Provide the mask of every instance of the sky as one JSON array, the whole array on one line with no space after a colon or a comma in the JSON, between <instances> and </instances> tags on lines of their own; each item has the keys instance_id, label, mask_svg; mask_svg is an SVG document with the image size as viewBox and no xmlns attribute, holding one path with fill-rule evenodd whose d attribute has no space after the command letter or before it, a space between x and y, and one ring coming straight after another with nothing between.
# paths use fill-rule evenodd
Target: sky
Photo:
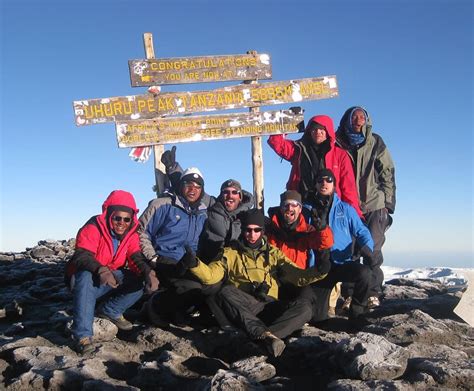
<instances>
[{"instance_id":1,"label":"sky","mask_svg":"<svg viewBox=\"0 0 474 391\"><path fill-rule=\"evenodd\" d=\"M242 54L250 50L270 54L274 81L337 75L339 98L300 102L306 120L317 114L328 114L337 126L344 111L355 104L365 107L371 116L374 132L383 137L396 166L397 202L393 223L384 246L385 264L393 266L434 266L473 267L473 3L469 0L346 1L286 0L260 1L209 1L113 0L52 1L1 0L1 91L0 95L1 141L0 251L21 251L46 238L71 239L90 216L100 213L102 202L113 189L132 191L142 212L155 195L152 190L154 182L153 157L146 163L134 163L128 156L129 150L117 148L114 123L76 127L72 102L76 100L145 94L146 87L131 87L127 60L144 58L143 33L152 32L156 58L235 54ZM216 195L226 178L237 178L246 190L252 190L251 142L249 138L177 144L177 159L183 167L197 166L204 174L206 192ZM278 204L290 171L290 164L280 159L267 145L265 136L263 142L265 208ZM161 87L163 92L211 89L239 83L223 82ZM262 110L287 109L295 104L264 106Z\"/></svg>"}]
</instances>

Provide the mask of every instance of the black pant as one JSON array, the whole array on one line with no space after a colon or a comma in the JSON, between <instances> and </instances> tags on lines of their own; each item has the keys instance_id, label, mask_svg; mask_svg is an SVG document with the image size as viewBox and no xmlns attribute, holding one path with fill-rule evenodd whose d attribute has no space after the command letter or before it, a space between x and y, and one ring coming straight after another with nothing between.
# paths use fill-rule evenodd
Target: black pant
<instances>
[{"instance_id":1,"label":"black pant","mask_svg":"<svg viewBox=\"0 0 474 391\"><path fill-rule=\"evenodd\" d=\"M176 313L187 309L193 306L199 306L203 304L209 296L216 294L219 290L221 286L221 282L211 285L203 285L188 271L184 271L180 269L179 265L169 264L158 264L155 269L161 286L166 289L153 297L153 307L157 313L166 318L173 318Z\"/></svg>"},{"instance_id":2,"label":"black pant","mask_svg":"<svg viewBox=\"0 0 474 391\"><path fill-rule=\"evenodd\" d=\"M280 338L284 338L300 328L311 319L311 305L309 301L303 298L299 298L291 301L281 300L276 300L270 297L265 301L261 301L232 285L225 285L217 295L220 304L228 318L234 323L245 330L251 338L256 339L260 337L265 331L269 331Z\"/></svg>"},{"instance_id":3,"label":"black pant","mask_svg":"<svg viewBox=\"0 0 474 391\"><path fill-rule=\"evenodd\" d=\"M348 262L344 264L332 264L329 274L323 279L310 285L314 293L313 309L313 314L312 321L317 322L327 319L329 297L332 289L337 282L350 282L354 284L350 313L350 317L357 317L367 311L367 300L369 296L370 289L372 282L372 274L371 270L368 266L355 262Z\"/></svg>"},{"instance_id":4,"label":"black pant","mask_svg":"<svg viewBox=\"0 0 474 391\"><path fill-rule=\"evenodd\" d=\"M373 282L371 288L370 296L380 296L382 291L382 287L384 276L381 266L383 261L382 247L385 241L385 233L392 224L392 217L382 209L367 213L364 216L373 239L374 243L373 256L374 262L371 266L373 274Z\"/></svg>"}]
</instances>

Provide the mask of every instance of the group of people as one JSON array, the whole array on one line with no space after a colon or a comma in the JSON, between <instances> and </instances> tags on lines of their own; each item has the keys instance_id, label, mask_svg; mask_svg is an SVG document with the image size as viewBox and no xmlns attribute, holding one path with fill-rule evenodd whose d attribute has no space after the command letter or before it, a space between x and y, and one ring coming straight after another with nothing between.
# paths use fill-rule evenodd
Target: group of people
<instances>
[{"instance_id":1,"label":"group of people","mask_svg":"<svg viewBox=\"0 0 474 391\"><path fill-rule=\"evenodd\" d=\"M145 320L161 328L185 322L191 311L199 308L208 312L215 323L225 330L242 329L253 339L259 341L273 357L279 356L285 348L284 338L309 322L316 323L324 320L334 312L334 288L342 281L350 320L356 321L372 307L379 305L383 275L380 267L383 261L382 249L395 207L394 165L382 138L373 132L368 112L361 107L351 107L343 115L336 133L330 117L323 115L311 117L300 140L293 141L282 135L270 136L268 142L278 155L292 164L287 190L280 195L280 205L268 209L268 217L254 207L253 197L235 178L224 181L216 198L204 191L204 177L197 168L182 169L176 161L176 146L161 156L170 182L169 188L152 201L139 218L134 198L130 193L118 190L112 192L102 206L102 214L91 218L78 232L75 252L66 268L66 275L73 294L73 335L77 351L82 354L93 351L93 315L108 319L123 331L134 327L122 314L146 294L141 313Z\"/></svg>"}]
</instances>

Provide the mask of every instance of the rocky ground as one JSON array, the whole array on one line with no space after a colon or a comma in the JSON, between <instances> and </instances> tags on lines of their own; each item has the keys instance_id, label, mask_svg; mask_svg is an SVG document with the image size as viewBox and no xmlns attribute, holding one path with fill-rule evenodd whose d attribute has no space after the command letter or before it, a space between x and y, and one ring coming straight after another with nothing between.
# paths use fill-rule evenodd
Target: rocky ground
<instances>
[{"instance_id":1,"label":"rocky ground","mask_svg":"<svg viewBox=\"0 0 474 391\"><path fill-rule=\"evenodd\" d=\"M0 389L13 390L272 390L330 389L335 390L395 390L474 389L474 330L452 312L463 292L451 289L434 280L392 280L385 284L383 305L368 316L366 325L357 330L350 328L346 318L340 315L314 327L308 326L286 340L287 347L282 356L276 359L267 357L261 347L250 341L241 333L224 333L213 327L200 325L198 320L190 326L162 330L137 321L131 332L118 332L116 326L106 320L95 318L96 351L86 357L78 356L72 348L69 332L71 321L71 295L63 283L63 271L66 260L72 255L74 242L46 240L22 253L0 253Z\"/></svg>"}]
</instances>

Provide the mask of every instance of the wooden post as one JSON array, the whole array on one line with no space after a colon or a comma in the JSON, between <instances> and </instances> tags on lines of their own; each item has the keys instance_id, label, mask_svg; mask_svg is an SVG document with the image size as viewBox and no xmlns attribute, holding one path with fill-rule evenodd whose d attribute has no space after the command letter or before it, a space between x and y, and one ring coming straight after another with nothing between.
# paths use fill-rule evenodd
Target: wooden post
<instances>
[{"instance_id":1,"label":"wooden post","mask_svg":"<svg viewBox=\"0 0 474 391\"><path fill-rule=\"evenodd\" d=\"M154 161L155 183L155 190L157 194L161 193L165 189L167 180L164 166L161 162L161 157L164 151L164 145L153 145L154 155ZM146 57L148 59L154 59L155 57L152 33L144 33L143 38Z\"/></svg>"},{"instance_id":2,"label":"wooden post","mask_svg":"<svg viewBox=\"0 0 474 391\"><path fill-rule=\"evenodd\" d=\"M260 136L251 136L252 148L252 155L253 177L253 190L255 201L255 205L257 209L264 210L264 189L263 166L262 141ZM250 108L250 112L258 112L260 108Z\"/></svg>"},{"instance_id":3,"label":"wooden post","mask_svg":"<svg viewBox=\"0 0 474 391\"><path fill-rule=\"evenodd\" d=\"M260 136L251 136L252 149L252 157L253 179L253 190L255 202L255 207L263 211L264 213L264 187L263 166L263 162L262 141ZM258 107L252 107L248 110L253 113L258 113L261 109ZM255 51L248 51L247 54L257 55L257 52ZM246 81L249 83L254 84L258 83L257 79L250 81Z\"/></svg>"}]
</instances>

